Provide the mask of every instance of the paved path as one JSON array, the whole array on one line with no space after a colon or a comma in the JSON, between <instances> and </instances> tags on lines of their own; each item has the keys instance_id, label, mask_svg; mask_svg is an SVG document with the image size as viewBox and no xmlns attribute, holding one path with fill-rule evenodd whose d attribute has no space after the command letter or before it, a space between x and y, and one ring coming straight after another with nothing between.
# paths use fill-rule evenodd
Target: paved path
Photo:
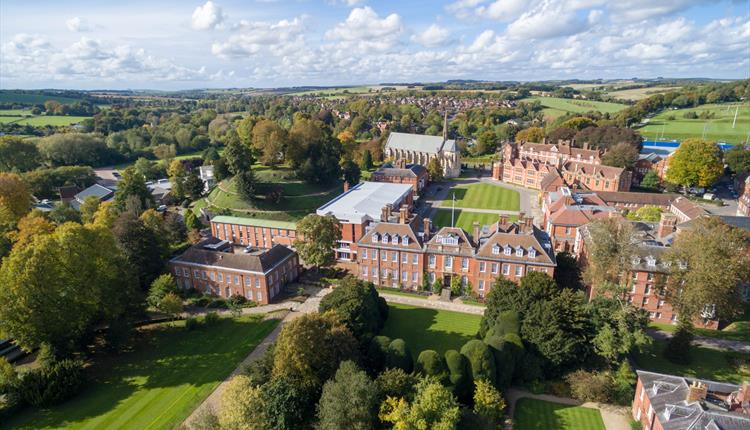
<instances>
[{"instance_id":1,"label":"paved path","mask_svg":"<svg viewBox=\"0 0 750 430\"><path fill-rule=\"evenodd\" d=\"M599 410L601 414L604 425L607 430L631 430L629 408L620 406L590 402L583 402L573 399L544 394L537 395L515 388L509 388L504 394L508 407L508 415L513 417L515 405L518 399L525 398L530 398L568 405L585 407Z\"/></svg>"},{"instance_id":2,"label":"paved path","mask_svg":"<svg viewBox=\"0 0 750 430\"><path fill-rule=\"evenodd\" d=\"M750 354L750 342L737 340L722 339L700 336L695 336L693 342L695 344L707 348L721 350L729 350L737 352ZM672 333L670 333L658 330L650 330L649 334L657 340L667 340L672 337Z\"/></svg>"},{"instance_id":3,"label":"paved path","mask_svg":"<svg viewBox=\"0 0 750 430\"><path fill-rule=\"evenodd\" d=\"M483 315L485 307L483 306L477 306L453 302L449 302L437 300L414 298L406 296L379 292L379 295L384 298L387 302L402 304L418 307L452 311L470 314Z\"/></svg>"},{"instance_id":4,"label":"paved path","mask_svg":"<svg viewBox=\"0 0 750 430\"><path fill-rule=\"evenodd\" d=\"M221 396L229 380L243 371L246 366L253 361L259 359L276 340L282 329L284 324L297 318L304 314L317 311L321 299L332 290L308 287L305 291L311 296L303 303L285 302L278 305L284 305L287 307L280 308L287 310L280 323L263 340L235 369L191 414L184 422L189 427L193 420L203 411L210 411L217 414L221 407ZM259 314L263 308L269 309L275 305L268 305L247 309L250 310L257 309ZM292 303L292 310L288 309Z\"/></svg>"}]
</instances>

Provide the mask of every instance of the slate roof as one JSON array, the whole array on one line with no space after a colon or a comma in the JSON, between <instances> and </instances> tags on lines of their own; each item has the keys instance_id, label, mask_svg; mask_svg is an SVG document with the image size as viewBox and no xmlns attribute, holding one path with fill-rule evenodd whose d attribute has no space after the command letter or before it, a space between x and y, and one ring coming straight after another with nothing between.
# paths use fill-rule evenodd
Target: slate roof
<instances>
[{"instance_id":1,"label":"slate roof","mask_svg":"<svg viewBox=\"0 0 750 430\"><path fill-rule=\"evenodd\" d=\"M673 201L671 206L676 209L683 214L690 220L694 219L700 216L709 214L707 213L709 212L684 197L679 197Z\"/></svg>"},{"instance_id":2,"label":"slate roof","mask_svg":"<svg viewBox=\"0 0 750 430\"><path fill-rule=\"evenodd\" d=\"M357 243L363 246L392 249L411 249L417 251L422 249L420 238L414 231L410 224L389 223L379 222L367 231ZM388 243L382 243L382 238L385 234L389 235L389 239ZM391 239L396 234L399 238L398 244L394 244ZM403 237L409 237L408 245L403 245ZM378 235L378 242L373 242L373 235Z\"/></svg>"},{"instance_id":3,"label":"slate roof","mask_svg":"<svg viewBox=\"0 0 750 430\"><path fill-rule=\"evenodd\" d=\"M434 136L395 132L391 132L386 143L386 148L428 153L433 154L437 154L442 150L446 152L456 152L456 147L455 140L448 139L444 141L442 136Z\"/></svg>"},{"instance_id":4,"label":"slate roof","mask_svg":"<svg viewBox=\"0 0 750 430\"><path fill-rule=\"evenodd\" d=\"M267 250L261 250L251 253L218 251L205 248L206 245L215 245L224 242L217 238L209 238L189 248L181 255L172 259L171 262L176 263L181 263L206 267L213 267L257 273L265 273L278 264L284 261L296 253L289 248L278 244Z\"/></svg>"},{"instance_id":5,"label":"slate roof","mask_svg":"<svg viewBox=\"0 0 750 430\"><path fill-rule=\"evenodd\" d=\"M391 176L406 177L417 178L427 173L426 168L420 165L416 164L410 164L403 168L396 167L389 163L385 164L375 171L373 175L380 175Z\"/></svg>"},{"instance_id":6,"label":"slate roof","mask_svg":"<svg viewBox=\"0 0 750 430\"><path fill-rule=\"evenodd\" d=\"M481 244L477 252L477 258L505 261L521 261L544 265L556 265L555 255L550 243L549 236L543 231L534 226L529 230L524 230L519 224L515 223L509 225L507 229L503 229L497 224L496 231L491 235L480 240ZM506 244L512 248L511 255L505 255L503 251ZM515 252L518 247L524 248L524 256L516 256ZM491 251L496 244L501 248L499 254L495 254ZM532 258L529 254L529 249L534 249L536 255Z\"/></svg>"},{"instance_id":7,"label":"slate roof","mask_svg":"<svg viewBox=\"0 0 750 430\"><path fill-rule=\"evenodd\" d=\"M738 216L708 215L717 217L727 224L737 228L743 229L750 232L750 217ZM679 224L680 229L688 229L692 228L695 223L695 219Z\"/></svg>"},{"instance_id":8,"label":"slate roof","mask_svg":"<svg viewBox=\"0 0 750 430\"><path fill-rule=\"evenodd\" d=\"M660 193L626 192L597 191L597 195L605 202L608 204L627 204L650 205L656 206L669 207L672 201L678 197L678 194Z\"/></svg>"},{"instance_id":9,"label":"slate roof","mask_svg":"<svg viewBox=\"0 0 750 430\"><path fill-rule=\"evenodd\" d=\"M443 227L436 232L430 239L426 245L428 252L445 254L470 256L474 254L475 244L471 237L462 229L457 227ZM450 237L448 236L458 237L458 245L449 245L442 242L443 238Z\"/></svg>"},{"instance_id":10,"label":"slate roof","mask_svg":"<svg viewBox=\"0 0 750 430\"><path fill-rule=\"evenodd\" d=\"M598 150L583 149L564 144L550 144L526 142L520 146L520 150L532 152L547 152L565 154L574 157L580 156L580 159L588 160L591 156L595 159L599 159L600 155Z\"/></svg>"},{"instance_id":11,"label":"slate roof","mask_svg":"<svg viewBox=\"0 0 750 430\"><path fill-rule=\"evenodd\" d=\"M76 200L82 203L87 197L92 196L96 197L100 200L104 200L110 197L114 194L114 191L111 189L98 184L94 184L80 192L74 196L75 200Z\"/></svg>"}]
</instances>

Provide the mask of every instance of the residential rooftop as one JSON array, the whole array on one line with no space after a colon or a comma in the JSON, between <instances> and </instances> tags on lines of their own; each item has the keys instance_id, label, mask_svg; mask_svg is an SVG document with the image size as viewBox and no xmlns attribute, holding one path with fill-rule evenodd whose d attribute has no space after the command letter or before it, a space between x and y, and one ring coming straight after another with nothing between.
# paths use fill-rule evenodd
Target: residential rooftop
<instances>
[{"instance_id":1,"label":"residential rooftop","mask_svg":"<svg viewBox=\"0 0 750 430\"><path fill-rule=\"evenodd\" d=\"M294 251L283 245L275 245L269 249L235 246L229 242L214 237L210 237L189 248L182 254L172 259L171 262L184 264L199 267L215 267L260 274L266 273L293 255Z\"/></svg>"},{"instance_id":2,"label":"residential rooftop","mask_svg":"<svg viewBox=\"0 0 750 430\"><path fill-rule=\"evenodd\" d=\"M292 222L254 218L238 217L232 216L218 215L212 218L211 222L215 223L230 224L259 227L276 228L292 230L296 230L296 223Z\"/></svg>"}]
</instances>

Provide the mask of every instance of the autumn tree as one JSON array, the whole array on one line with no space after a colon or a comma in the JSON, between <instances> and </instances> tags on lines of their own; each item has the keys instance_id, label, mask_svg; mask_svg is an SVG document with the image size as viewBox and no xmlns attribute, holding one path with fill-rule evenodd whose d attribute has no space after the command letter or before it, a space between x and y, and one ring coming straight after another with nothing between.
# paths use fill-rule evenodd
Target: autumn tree
<instances>
[{"instance_id":1,"label":"autumn tree","mask_svg":"<svg viewBox=\"0 0 750 430\"><path fill-rule=\"evenodd\" d=\"M611 147L602 157L602 164L615 167L624 168L629 170L633 168L638 159L639 153L638 148L628 143L619 143Z\"/></svg>"},{"instance_id":2,"label":"autumn tree","mask_svg":"<svg viewBox=\"0 0 750 430\"><path fill-rule=\"evenodd\" d=\"M694 226L678 235L668 252L667 259L672 262L670 275L667 284L667 298L678 313L681 321L691 321L699 317L708 318L719 318L729 320L738 314L741 302L737 286L750 279L750 236L746 231L726 224L717 217L704 217L693 220Z\"/></svg>"},{"instance_id":3,"label":"autumn tree","mask_svg":"<svg viewBox=\"0 0 750 430\"><path fill-rule=\"evenodd\" d=\"M377 428L378 424L379 391L366 372L362 371L352 361L343 361L337 371L334 378L324 384L322 392L317 408L318 424L316 428L320 430L367 430Z\"/></svg>"},{"instance_id":4,"label":"autumn tree","mask_svg":"<svg viewBox=\"0 0 750 430\"><path fill-rule=\"evenodd\" d=\"M294 122L289 132L289 146L287 152L287 159L299 178L310 183L327 183L341 177L339 163L342 151L341 142L332 136L327 128L322 122L308 118L301 114L295 116Z\"/></svg>"},{"instance_id":5,"label":"autumn tree","mask_svg":"<svg viewBox=\"0 0 750 430\"><path fill-rule=\"evenodd\" d=\"M656 222L660 220L663 211L660 207L652 205L646 205L634 211L628 213L626 217L631 220L643 221Z\"/></svg>"},{"instance_id":6,"label":"autumn tree","mask_svg":"<svg viewBox=\"0 0 750 430\"><path fill-rule=\"evenodd\" d=\"M81 216L81 221L84 223L90 223L94 221L94 217L100 206L101 202L96 196L87 196L81 204L79 208Z\"/></svg>"},{"instance_id":7,"label":"autumn tree","mask_svg":"<svg viewBox=\"0 0 750 430\"><path fill-rule=\"evenodd\" d=\"M284 129L275 121L265 119L257 122L253 128L252 135L252 146L260 155L259 161L265 165L270 166L278 165L284 161L284 154L288 144L288 135L286 130Z\"/></svg>"},{"instance_id":8,"label":"autumn tree","mask_svg":"<svg viewBox=\"0 0 750 430\"><path fill-rule=\"evenodd\" d=\"M32 197L28 185L17 174L11 173L0 173L0 228L6 231L14 226L19 219L29 212L31 205Z\"/></svg>"},{"instance_id":9,"label":"autumn tree","mask_svg":"<svg viewBox=\"0 0 750 430\"><path fill-rule=\"evenodd\" d=\"M267 430L265 415L264 417L265 406L262 399L260 388L253 385L251 379L243 375L238 375L229 380L224 389L221 395L221 409L218 415L218 423L221 429L238 430Z\"/></svg>"},{"instance_id":10,"label":"autumn tree","mask_svg":"<svg viewBox=\"0 0 750 430\"><path fill-rule=\"evenodd\" d=\"M433 157L435 158L430 159L427 166L427 170L429 175L430 181L434 182L438 182L443 180L444 176L443 169L441 165L440 161L437 157Z\"/></svg>"},{"instance_id":11,"label":"autumn tree","mask_svg":"<svg viewBox=\"0 0 750 430\"><path fill-rule=\"evenodd\" d=\"M0 139L0 171L11 172L24 172L32 170L38 167L40 158L39 152L33 141L14 136L2 136Z\"/></svg>"},{"instance_id":12,"label":"autumn tree","mask_svg":"<svg viewBox=\"0 0 750 430\"><path fill-rule=\"evenodd\" d=\"M185 188L184 183L188 173L183 163L179 160L172 160L167 170L168 176L172 185L171 192L172 196L178 201L184 200L185 195Z\"/></svg>"},{"instance_id":13,"label":"autumn tree","mask_svg":"<svg viewBox=\"0 0 750 430\"><path fill-rule=\"evenodd\" d=\"M332 215L321 216L316 214L309 214L297 223L297 238L294 243L295 248L304 262L317 268L327 266L331 264L335 261L335 248L339 240L341 240L341 229L339 221Z\"/></svg>"},{"instance_id":14,"label":"autumn tree","mask_svg":"<svg viewBox=\"0 0 750 430\"><path fill-rule=\"evenodd\" d=\"M627 221L617 218L604 218L589 223L587 228L588 234L585 244L587 251L587 263L584 273L584 279L587 283L596 287L605 283L619 284L623 275L628 272L635 249L632 225Z\"/></svg>"},{"instance_id":15,"label":"autumn tree","mask_svg":"<svg viewBox=\"0 0 750 430\"><path fill-rule=\"evenodd\" d=\"M529 127L518 132L515 136L515 142L532 142L541 143L544 139L545 136L544 129L540 127Z\"/></svg>"},{"instance_id":16,"label":"autumn tree","mask_svg":"<svg viewBox=\"0 0 750 430\"><path fill-rule=\"evenodd\" d=\"M702 187L706 187L715 183L723 173L723 169L722 152L715 142L698 139L685 139L680 145L670 158L669 167L667 171L667 180L672 183L688 187L696 185Z\"/></svg>"},{"instance_id":17,"label":"autumn tree","mask_svg":"<svg viewBox=\"0 0 750 430\"><path fill-rule=\"evenodd\" d=\"M414 400L410 402L403 398L388 397L380 408L379 416L381 421L392 424L394 429L413 430L423 429L444 430L456 430L460 417L460 407L453 394L445 387L437 381L426 379L417 384Z\"/></svg>"},{"instance_id":18,"label":"autumn tree","mask_svg":"<svg viewBox=\"0 0 750 430\"><path fill-rule=\"evenodd\" d=\"M750 172L750 148L742 145L734 145L733 147L724 153L724 159L730 170L735 174L739 174L747 172Z\"/></svg>"},{"instance_id":19,"label":"autumn tree","mask_svg":"<svg viewBox=\"0 0 750 430\"><path fill-rule=\"evenodd\" d=\"M122 180L118 183L118 187L115 193L115 203L120 210L124 210L128 199L130 196L137 198L141 205L142 209L154 206L154 200L152 194L147 188L145 179L132 165L123 171L122 176Z\"/></svg>"},{"instance_id":20,"label":"autumn tree","mask_svg":"<svg viewBox=\"0 0 750 430\"><path fill-rule=\"evenodd\" d=\"M493 386L485 380L477 380L475 384L473 412L484 420L489 428L497 428L501 426L505 408L506 405L501 393Z\"/></svg>"},{"instance_id":21,"label":"autumn tree","mask_svg":"<svg viewBox=\"0 0 750 430\"><path fill-rule=\"evenodd\" d=\"M349 328L356 338L367 341L378 333L384 325L387 318L388 307L384 299L380 298L373 284L368 282L362 281L350 275L343 279L331 293L326 295L320 302L319 309L321 313L331 311L337 314L342 322Z\"/></svg>"}]
</instances>

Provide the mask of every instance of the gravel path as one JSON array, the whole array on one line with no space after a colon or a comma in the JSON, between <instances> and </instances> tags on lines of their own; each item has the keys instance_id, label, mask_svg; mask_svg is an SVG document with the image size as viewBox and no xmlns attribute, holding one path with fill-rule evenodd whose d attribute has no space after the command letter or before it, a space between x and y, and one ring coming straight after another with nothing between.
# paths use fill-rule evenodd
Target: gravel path
<instances>
[{"instance_id":1,"label":"gravel path","mask_svg":"<svg viewBox=\"0 0 750 430\"><path fill-rule=\"evenodd\" d=\"M745 341L721 339L701 336L695 336L693 342L696 345L707 348L721 350L729 350L737 352L750 354L750 342ZM650 330L649 334L657 340L667 340L672 337L672 333L670 333L658 330Z\"/></svg>"}]
</instances>

